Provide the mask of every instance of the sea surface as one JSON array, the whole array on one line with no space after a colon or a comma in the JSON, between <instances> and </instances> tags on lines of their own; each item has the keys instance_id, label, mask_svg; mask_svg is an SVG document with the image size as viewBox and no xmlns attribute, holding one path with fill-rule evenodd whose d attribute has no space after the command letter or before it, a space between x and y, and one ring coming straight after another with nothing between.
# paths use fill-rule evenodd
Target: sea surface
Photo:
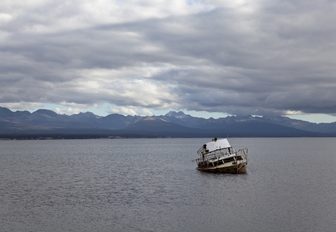
<instances>
[{"instance_id":1,"label":"sea surface","mask_svg":"<svg viewBox=\"0 0 336 232\"><path fill-rule=\"evenodd\" d=\"M201 173L195 169L196 164L192 161L196 156L196 150L209 139L115 139L81 140L0 141L0 232L44 232L143 231L220 232L225 231L236 232L304 232L336 232L336 138L231 138L230 143L236 147L249 147L248 175L216 174Z\"/></svg>"}]
</instances>

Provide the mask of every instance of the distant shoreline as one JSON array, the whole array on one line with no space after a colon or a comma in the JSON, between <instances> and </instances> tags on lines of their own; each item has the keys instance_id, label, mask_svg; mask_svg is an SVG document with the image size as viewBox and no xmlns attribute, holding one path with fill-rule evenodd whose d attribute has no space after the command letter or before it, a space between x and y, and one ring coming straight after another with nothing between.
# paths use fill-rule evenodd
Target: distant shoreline
<instances>
[{"instance_id":1,"label":"distant shoreline","mask_svg":"<svg viewBox=\"0 0 336 232\"><path fill-rule=\"evenodd\" d=\"M7 140L66 140L77 139L81 140L90 139L170 139L174 138L178 139L179 138L184 139L191 138L189 139L196 138L209 138L209 136L153 136L137 136L133 135L127 136L113 136L93 135L95 136L89 135L50 135L46 136L36 135L0 135L0 140L4 141ZM226 137L233 138L336 138L336 136L327 136L323 135L319 136L247 136L241 135L243 136L228 136ZM222 137L224 136L219 136Z\"/></svg>"}]
</instances>

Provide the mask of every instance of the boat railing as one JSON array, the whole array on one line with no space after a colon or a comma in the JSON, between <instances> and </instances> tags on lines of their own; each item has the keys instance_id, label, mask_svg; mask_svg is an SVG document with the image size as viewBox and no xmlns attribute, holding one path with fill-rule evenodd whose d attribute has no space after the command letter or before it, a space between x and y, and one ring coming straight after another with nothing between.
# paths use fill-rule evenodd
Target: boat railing
<instances>
[{"instance_id":1,"label":"boat railing","mask_svg":"<svg viewBox=\"0 0 336 232\"><path fill-rule=\"evenodd\" d=\"M223 149L218 150L207 153L205 153L201 154L202 150L201 148L198 152L198 154L202 157L200 157L195 160L197 163L200 162L214 160L219 159L219 158L232 155L232 153L230 153L227 151L223 151Z\"/></svg>"},{"instance_id":2,"label":"boat railing","mask_svg":"<svg viewBox=\"0 0 336 232\"><path fill-rule=\"evenodd\" d=\"M198 153L201 156L195 160L197 163L205 161L217 160L223 157L228 156L235 154L241 156L245 159L247 160L248 149L247 148L243 148L236 151L233 150L233 153L229 153L228 151L224 151L223 149L214 151L207 153L203 153L202 155L202 149L199 150Z\"/></svg>"},{"instance_id":3,"label":"boat railing","mask_svg":"<svg viewBox=\"0 0 336 232\"><path fill-rule=\"evenodd\" d=\"M239 149L236 153L236 154L241 156L247 160L248 149L246 148L241 148L243 149Z\"/></svg>"}]
</instances>

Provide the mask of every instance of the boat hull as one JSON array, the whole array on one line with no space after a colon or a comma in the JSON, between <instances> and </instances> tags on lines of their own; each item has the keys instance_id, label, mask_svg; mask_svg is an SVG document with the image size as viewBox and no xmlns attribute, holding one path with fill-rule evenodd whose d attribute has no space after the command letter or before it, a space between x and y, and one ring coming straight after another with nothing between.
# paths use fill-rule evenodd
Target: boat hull
<instances>
[{"instance_id":1,"label":"boat hull","mask_svg":"<svg viewBox=\"0 0 336 232\"><path fill-rule=\"evenodd\" d=\"M220 173L239 174L246 174L247 172L247 167L246 169L247 164L245 163L238 163L240 164L228 165L224 165L226 164L216 166L204 167L199 167L197 168L199 171L215 173Z\"/></svg>"}]
</instances>

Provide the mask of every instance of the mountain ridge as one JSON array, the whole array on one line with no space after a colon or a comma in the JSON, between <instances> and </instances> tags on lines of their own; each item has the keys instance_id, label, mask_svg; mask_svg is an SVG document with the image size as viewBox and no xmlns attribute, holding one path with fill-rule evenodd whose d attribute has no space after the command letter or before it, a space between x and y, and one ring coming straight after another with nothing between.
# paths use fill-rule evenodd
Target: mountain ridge
<instances>
[{"instance_id":1,"label":"mountain ridge","mask_svg":"<svg viewBox=\"0 0 336 232\"><path fill-rule=\"evenodd\" d=\"M117 137L214 137L212 136L223 137L291 137L336 136L336 123L313 123L280 116L274 117L230 116L219 119L194 117L181 111L171 111L164 115L154 116L127 116L119 114L112 114L105 116L99 116L89 112L70 115L58 114L52 110L42 109L37 110L31 113L27 111L12 111L8 108L0 107L0 138L76 138Z\"/></svg>"}]
</instances>

